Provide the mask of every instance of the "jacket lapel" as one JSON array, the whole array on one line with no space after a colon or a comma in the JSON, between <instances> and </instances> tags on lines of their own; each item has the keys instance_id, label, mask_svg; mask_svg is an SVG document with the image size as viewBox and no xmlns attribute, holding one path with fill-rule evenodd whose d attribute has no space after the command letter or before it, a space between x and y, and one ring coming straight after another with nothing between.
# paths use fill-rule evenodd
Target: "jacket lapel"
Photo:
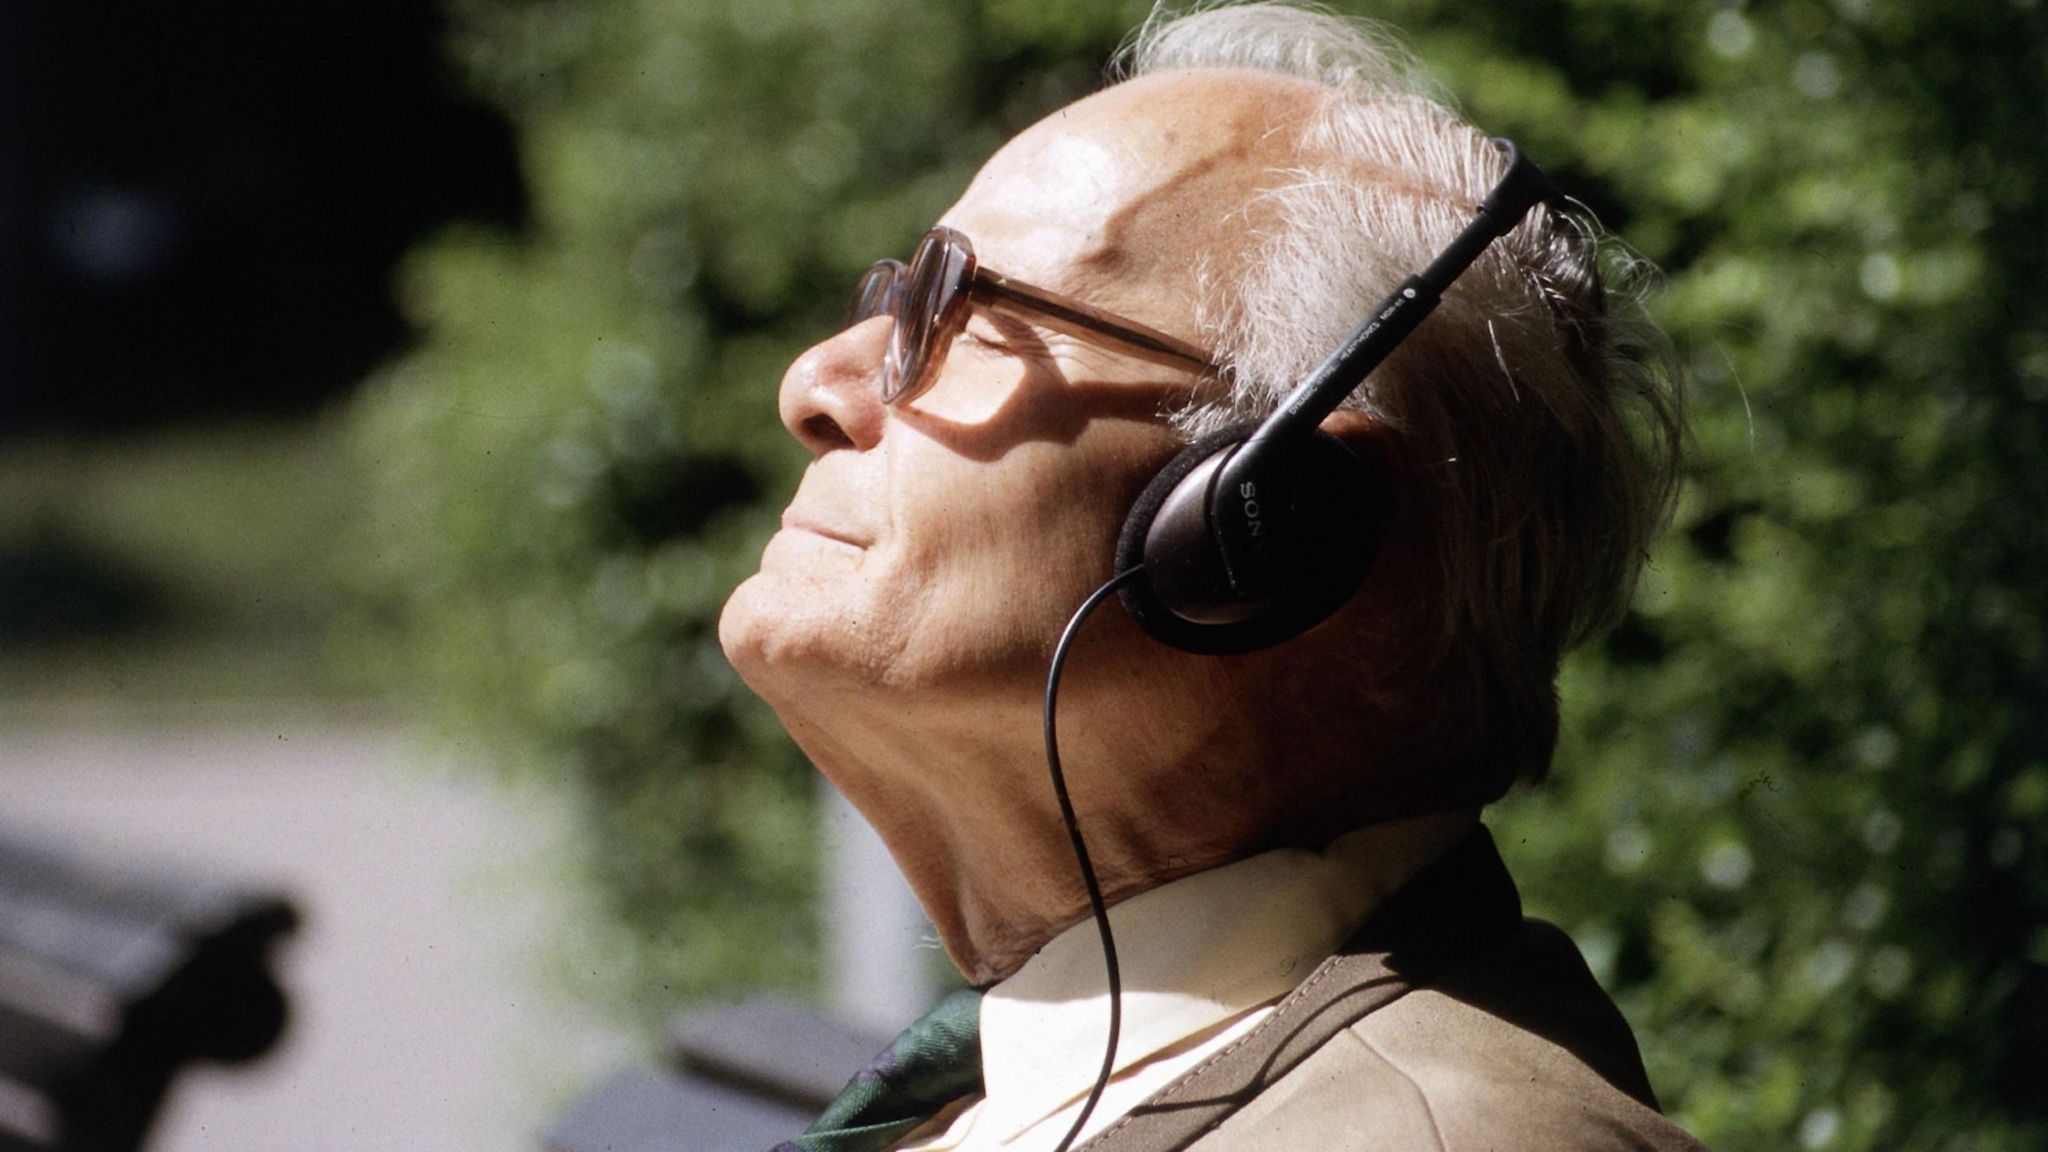
<instances>
[{"instance_id":1,"label":"jacket lapel","mask_svg":"<svg viewBox=\"0 0 2048 1152\"><path fill-rule=\"evenodd\" d=\"M1521 923L1520 899L1488 833L1482 826L1405 885L1339 952L1322 963L1252 1032L1179 1078L1081 1146L1079 1152L1179 1152L1210 1131L1286 1075L1338 1033L1487 946L1509 937Z\"/></svg>"}]
</instances>

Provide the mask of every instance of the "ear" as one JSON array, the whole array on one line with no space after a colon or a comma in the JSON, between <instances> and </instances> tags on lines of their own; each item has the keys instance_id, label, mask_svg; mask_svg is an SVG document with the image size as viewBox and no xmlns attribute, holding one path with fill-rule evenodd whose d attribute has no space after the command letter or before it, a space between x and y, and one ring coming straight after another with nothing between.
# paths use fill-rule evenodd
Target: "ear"
<instances>
[{"instance_id":1,"label":"ear","mask_svg":"<svg viewBox=\"0 0 2048 1152\"><path fill-rule=\"evenodd\" d=\"M1393 484L1400 480L1400 438L1397 432L1374 415L1352 409L1340 409L1324 419L1320 426L1321 430L1335 437L1364 458L1375 460L1384 471L1383 482Z\"/></svg>"}]
</instances>

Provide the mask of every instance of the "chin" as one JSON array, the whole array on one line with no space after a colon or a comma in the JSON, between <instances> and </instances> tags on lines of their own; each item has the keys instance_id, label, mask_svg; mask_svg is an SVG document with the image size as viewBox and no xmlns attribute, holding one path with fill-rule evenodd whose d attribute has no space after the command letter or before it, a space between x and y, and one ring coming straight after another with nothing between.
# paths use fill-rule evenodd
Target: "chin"
<instances>
[{"instance_id":1,"label":"chin","mask_svg":"<svg viewBox=\"0 0 2048 1152\"><path fill-rule=\"evenodd\" d=\"M779 708L782 704L837 684L859 688L878 661L862 629L851 623L863 617L856 590L764 569L740 584L727 599L719 619L718 637L727 659L752 691Z\"/></svg>"},{"instance_id":2,"label":"chin","mask_svg":"<svg viewBox=\"0 0 2048 1152\"><path fill-rule=\"evenodd\" d=\"M784 582L768 573L757 573L736 587L725 603L718 621L718 638L727 659L752 690L766 697L779 672L800 661L800 651L812 646L797 642L805 630L796 627L798 613L789 612L790 590L779 586Z\"/></svg>"}]
</instances>

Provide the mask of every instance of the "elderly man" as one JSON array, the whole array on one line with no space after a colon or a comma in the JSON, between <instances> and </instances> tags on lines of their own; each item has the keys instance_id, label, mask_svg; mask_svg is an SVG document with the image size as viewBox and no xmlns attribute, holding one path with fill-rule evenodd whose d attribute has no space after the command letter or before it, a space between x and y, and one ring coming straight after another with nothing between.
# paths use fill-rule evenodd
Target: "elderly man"
<instances>
[{"instance_id":1,"label":"elderly man","mask_svg":"<svg viewBox=\"0 0 2048 1152\"><path fill-rule=\"evenodd\" d=\"M1130 54L1129 77L1027 129L990 160L910 263L871 272L849 326L793 363L779 393L781 419L814 458L755 574L731 596L720 629L732 663L885 839L973 991L952 997L852 1086L797 1148L1127 1149L1695 1147L1659 1113L1628 1029L1561 932L1526 920L1477 814L1515 782L1547 771L1557 728L1553 681L1561 650L1617 615L1674 483L1677 393L1656 367L1654 332L1599 279L1590 224L1515 192L1511 156L1427 96L1381 40L1333 17L1278 4L1246 4L1148 24ZM1482 206L1496 218L1435 310L1362 382L1328 371L1343 406L1271 448L1258 476L1229 473L1234 446L1373 315L1391 316ZM1078 630L1058 697L1057 743L1109 916L1100 932L1041 738L1049 658L1077 607L1128 566L1123 593ZM1267 573L1246 577L1230 554L1191 578L1170 573L1175 534L1261 530L1291 535ZM1246 518L1217 530L1219 500ZM1110 926L1121 971L1104 970Z\"/></svg>"}]
</instances>

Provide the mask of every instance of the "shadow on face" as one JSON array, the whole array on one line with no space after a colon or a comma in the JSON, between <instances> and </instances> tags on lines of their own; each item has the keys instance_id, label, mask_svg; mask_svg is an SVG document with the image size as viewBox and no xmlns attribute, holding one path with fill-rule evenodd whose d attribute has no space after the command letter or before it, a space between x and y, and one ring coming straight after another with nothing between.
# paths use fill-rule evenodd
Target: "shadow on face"
<instances>
[{"instance_id":1,"label":"shadow on face","mask_svg":"<svg viewBox=\"0 0 2048 1152\"><path fill-rule=\"evenodd\" d=\"M1116 381L1100 378L1077 378L1071 367L1089 365L1094 358L1064 359L1057 355L1037 328L1013 316L993 315L980 318L998 338L989 342L989 352L1013 359L1019 374L1014 385L987 412L968 419L947 415L945 406L913 403L897 408L902 421L947 449L975 462L993 462L1023 443L1040 441L1072 446L1093 419L1157 422L1171 406L1189 395L1191 384L1179 381Z\"/></svg>"}]
</instances>

